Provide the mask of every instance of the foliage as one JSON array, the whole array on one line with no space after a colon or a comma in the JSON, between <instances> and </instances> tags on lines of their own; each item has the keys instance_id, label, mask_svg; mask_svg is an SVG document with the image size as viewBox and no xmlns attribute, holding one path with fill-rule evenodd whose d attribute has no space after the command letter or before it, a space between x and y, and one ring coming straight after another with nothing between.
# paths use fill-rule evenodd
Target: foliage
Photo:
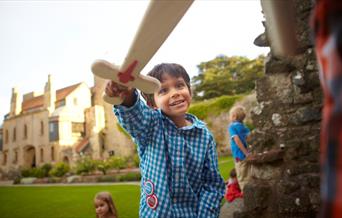
<instances>
[{"instance_id":1,"label":"foliage","mask_svg":"<svg viewBox=\"0 0 342 218\"><path fill-rule=\"evenodd\" d=\"M24 177L33 177L42 178L47 177L49 176L49 172L52 168L52 165L48 163L46 163L40 167L24 169L21 170L21 175Z\"/></svg>"},{"instance_id":2,"label":"foliage","mask_svg":"<svg viewBox=\"0 0 342 218\"><path fill-rule=\"evenodd\" d=\"M91 172L95 171L96 167L96 161L92 160L89 156L85 156L76 162L76 166L75 171L76 169L76 174L87 174Z\"/></svg>"},{"instance_id":3,"label":"foliage","mask_svg":"<svg viewBox=\"0 0 342 218\"><path fill-rule=\"evenodd\" d=\"M13 184L20 184L21 180L21 177L15 177L13 180Z\"/></svg>"},{"instance_id":4,"label":"foliage","mask_svg":"<svg viewBox=\"0 0 342 218\"><path fill-rule=\"evenodd\" d=\"M236 96L221 96L221 97L205 101L192 104L192 105L189 109L189 113L196 115L199 119L203 120L209 116L210 115L217 115L223 112L224 112L228 111L231 107L237 100L241 99L242 96L238 95Z\"/></svg>"},{"instance_id":5,"label":"foliage","mask_svg":"<svg viewBox=\"0 0 342 218\"><path fill-rule=\"evenodd\" d=\"M32 172L32 176L35 177L40 178L44 178L45 176L45 172L42 168L38 167L39 168L32 168L31 170Z\"/></svg>"},{"instance_id":6,"label":"foliage","mask_svg":"<svg viewBox=\"0 0 342 218\"><path fill-rule=\"evenodd\" d=\"M104 176L105 174L106 176L107 171L109 170L111 166L109 161L105 160L97 160L95 161L96 169L102 172Z\"/></svg>"},{"instance_id":7,"label":"foliage","mask_svg":"<svg viewBox=\"0 0 342 218\"><path fill-rule=\"evenodd\" d=\"M41 166L41 168L44 174L44 177L48 177L49 175L49 171L53 168L52 164L48 163L45 163L45 164Z\"/></svg>"},{"instance_id":8,"label":"foliage","mask_svg":"<svg viewBox=\"0 0 342 218\"><path fill-rule=\"evenodd\" d=\"M255 128L254 124L249 122L246 122L244 123L250 131L254 130Z\"/></svg>"},{"instance_id":9,"label":"foliage","mask_svg":"<svg viewBox=\"0 0 342 218\"><path fill-rule=\"evenodd\" d=\"M97 182L115 182L132 181L140 181L141 177L141 176L140 172L130 172L122 174L109 175L105 175L98 177Z\"/></svg>"},{"instance_id":10,"label":"foliage","mask_svg":"<svg viewBox=\"0 0 342 218\"><path fill-rule=\"evenodd\" d=\"M265 57L261 55L255 59L251 60L245 57L239 56L228 57L223 55L217 57L214 59L207 62L203 62L198 66L200 74L192 78L193 82L192 86L193 88L193 96L195 100L201 100L208 99L225 95L235 95L249 92L255 88L255 80L263 75L264 61Z\"/></svg>"},{"instance_id":11,"label":"foliage","mask_svg":"<svg viewBox=\"0 0 342 218\"><path fill-rule=\"evenodd\" d=\"M128 172L130 173L120 175L119 177L119 181L140 181L141 177L141 176L140 172Z\"/></svg>"},{"instance_id":12,"label":"foliage","mask_svg":"<svg viewBox=\"0 0 342 218\"><path fill-rule=\"evenodd\" d=\"M124 159L126 158L115 156L113 156L109 158L108 161L111 169L122 169L126 168L127 164L126 160Z\"/></svg>"},{"instance_id":13,"label":"foliage","mask_svg":"<svg viewBox=\"0 0 342 218\"><path fill-rule=\"evenodd\" d=\"M32 177L31 169L22 169L21 172L22 177Z\"/></svg>"},{"instance_id":14,"label":"foliage","mask_svg":"<svg viewBox=\"0 0 342 218\"><path fill-rule=\"evenodd\" d=\"M138 155L139 154L134 154L132 158L133 160L134 165L135 167L139 167L140 163L140 159Z\"/></svg>"},{"instance_id":15,"label":"foliage","mask_svg":"<svg viewBox=\"0 0 342 218\"><path fill-rule=\"evenodd\" d=\"M63 162L58 162L60 163L56 163L49 172L49 175L52 176L61 177L65 175L66 173L70 171L70 169L69 165Z\"/></svg>"}]
</instances>

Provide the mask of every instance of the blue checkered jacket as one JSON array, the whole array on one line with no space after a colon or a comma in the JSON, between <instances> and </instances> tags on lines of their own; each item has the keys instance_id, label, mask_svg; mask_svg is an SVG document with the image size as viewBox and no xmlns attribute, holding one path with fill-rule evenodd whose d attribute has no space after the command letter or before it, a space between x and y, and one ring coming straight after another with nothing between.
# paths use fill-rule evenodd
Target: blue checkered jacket
<instances>
[{"instance_id":1,"label":"blue checkered jacket","mask_svg":"<svg viewBox=\"0 0 342 218\"><path fill-rule=\"evenodd\" d=\"M140 165L142 177L141 182L140 209L139 213L140 217L146 217L150 218L154 217L169 218L167 217L193 218L198 217L202 218L219 217L220 203L224 193L224 182L218 170L216 146L213 137L203 122L199 120L193 115L186 114L187 119L192 121L193 125L177 128L173 122L159 110L150 109L138 96L135 104L128 108L120 105L114 107L114 112L123 128L127 130L138 146L138 152L140 159ZM147 188L149 194L151 187L144 187L149 180L153 185L153 194L158 200L156 208L152 209L147 203L148 194L143 190Z\"/></svg>"}]
</instances>

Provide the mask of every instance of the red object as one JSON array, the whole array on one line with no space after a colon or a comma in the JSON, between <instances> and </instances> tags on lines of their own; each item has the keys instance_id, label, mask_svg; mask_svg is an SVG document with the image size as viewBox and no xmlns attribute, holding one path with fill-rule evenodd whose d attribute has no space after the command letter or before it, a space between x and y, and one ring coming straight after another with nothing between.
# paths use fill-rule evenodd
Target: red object
<instances>
[{"instance_id":1,"label":"red object","mask_svg":"<svg viewBox=\"0 0 342 218\"><path fill-rule=\"evenodd\" d=\"M134 81L135 79L132 75L132 73L134 69L138 62L137 60L136 60L132 62L124 72L119 72L118 75L120 82L124 83L128 83L130 81Z\"/></svg>"},{"instance_id":2,"label":"red object","mask_svg":"<svg viewBox=\"0 0 342 218\"><path fill-rule=\"evenodd\" d=\"M317 0L313 14L312 24L315 34L315 40L317 60L320 65L320 79L324 95L324 106L322 115L321 138L321 146L320 150L321 162L321 194L320 217L329 218L338 218L342 217L342 142L342 51L342 1L340 0Z\"/></svg>"},{"instance_id":3,"label":"red object","mask_svg":"<svg viewBox=\"0 0 342 218\"><path fill-rule=\"evenodd\" d=\"M226 186L225 198L228 202L232 202L233 201L237 198L241 198L243 197L243 193L242 193L238 183L237 180L238 179L229 179L229 181L227 185Z\"/></svg>"}]
</instances>

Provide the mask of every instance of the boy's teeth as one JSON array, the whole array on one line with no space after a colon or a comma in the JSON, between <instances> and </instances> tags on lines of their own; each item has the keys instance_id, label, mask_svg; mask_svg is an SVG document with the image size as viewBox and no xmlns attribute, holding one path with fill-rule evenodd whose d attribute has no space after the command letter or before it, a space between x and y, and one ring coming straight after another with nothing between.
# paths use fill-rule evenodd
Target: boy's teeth
<instances>
[{"instance_id":1,"label":"boy's teeth","mask_svg":"<svg viewBox=\"0 0 342 218\"><path fill-rule=\"evenodd\" d=\"M179 104L183 102L182 100L178 100L180 101L173 102L171 105L173 106Z\"/></svg>"}]
</instances>

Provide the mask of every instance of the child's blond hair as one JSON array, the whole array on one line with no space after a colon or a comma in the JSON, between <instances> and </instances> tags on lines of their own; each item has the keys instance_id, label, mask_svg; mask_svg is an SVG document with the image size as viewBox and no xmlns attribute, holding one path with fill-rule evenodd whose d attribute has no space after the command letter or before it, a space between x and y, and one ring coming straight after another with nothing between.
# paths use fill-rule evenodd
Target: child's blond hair
<instances>
[{"instance_id":1,"label":"child's blond hair","mask_svg":"<svg viewBox=\"0 0 342 218\"><path fill-rule=\"evenodd\" d=\"M101 200L107 203L108 205L109 210L114 217L118 217L117 211L115 207L114 203L112 199L111 193L106 191L102 192L99 192L95 195L94 200L95 201L96 199ZM98 218L98 215L96 215L96 218Z\"/></svg>"},{"instance_id":2,"label":"child's blond hair","mask_svg":"<svg viewBox=\"0 0 342 218\"><path fill-rule=\"evenodd\" d=\"M243 106L239 105L232 107L229 112L229 117L231 121L238 121L243 122L244 118L245 120L246 115L245 108Z\"/></svg>"}]
</instances>

